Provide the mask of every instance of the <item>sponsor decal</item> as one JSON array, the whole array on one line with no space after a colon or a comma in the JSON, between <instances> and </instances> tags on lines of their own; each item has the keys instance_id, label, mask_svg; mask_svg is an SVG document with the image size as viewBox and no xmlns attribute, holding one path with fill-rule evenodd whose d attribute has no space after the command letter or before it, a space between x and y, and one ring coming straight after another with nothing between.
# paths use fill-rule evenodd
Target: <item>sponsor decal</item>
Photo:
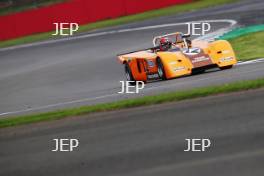
<instances>
[{"instance_id":1,"label":"sponsor decal","mask_svg":"<svg viewBox=\"0 0 264 176\"><path fill-rule=\"evenodd\" d=\"M157 74L149 74L151 75L147 75L147 77L148 79L152 79L159 78L159 75Z\"/></svg>"},{"instance_id":2,"label":"sponsor decal","mask_svg":"<svg viewBox=\"0 0 264 176\"><path fill-rule=\"evenodd\" d=\"M192 59L192 63L200 62L204 61L208 61L209 59L210 58L203 56L199 56L201 57L197 57Z\"/></svg>"},{"instance_id":3,"label":"sponsor decal","mask_svg":"<svg viewBox=\"0 0 264 176\"><path fill-rule=\"evenodd\" d=\"M201 53L201 49L199 48L190 48L188 49L184 49L183 52L184 54L189 55L195 55Z\"/></svg>"},{"instance_id":4,"label":"sponsor decal","mask_svg":"<svg viewBox=\"0 0 264 176\"><path fill-rule=\"evenodd\" d=\"M154 67L155 65L155 63L151 60L147 60L147 63L149 67Z\"/></svg>"},{"instance_id":5,"label":"sponsor decal","mask_svg":"<svg viewBox=\"0 0 264 176\"><path fill-rule=\"evenodd\" d=\"M221 58L220 60L221 62L225 62L233 60L233 57L227 57L225 58Z\"/></svg>"},{"instance_id":6,"label":"sponsor decal","mask_svg":"<svg viewBox=\"0 0 264 176\"><path fill-rule=\"evenodd\" d=\"M169 64L173 65L177 63L176 61L169 62L171 63Z\"/></svg>"},{"instance_id":7,"label":"sponsor decal","mask_svg":"<svg viewBox=\"0 0 264 176\"><path fill-rule=\"evenodd\" d=\"M183 66L174 68L173 69L174 72L180 71L186 69L184 68L186 67Z\"/></svg>"},{"instance_id":8,"label":"sponsor decal","mask_svg":"<svg viewBox=\"0 0 264 176\"><path fill-rule=\"evenodd\" d=\"M230 50L223 50L222 52L223 54L227 54L230 53Z\"/></svg>"}]
</instances>

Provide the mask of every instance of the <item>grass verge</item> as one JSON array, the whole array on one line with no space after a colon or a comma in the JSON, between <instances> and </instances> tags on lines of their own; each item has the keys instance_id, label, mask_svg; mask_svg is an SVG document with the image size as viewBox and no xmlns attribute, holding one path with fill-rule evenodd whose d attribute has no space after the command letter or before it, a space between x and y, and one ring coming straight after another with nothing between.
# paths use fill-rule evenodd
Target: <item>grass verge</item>
<instances>
[{"instance_id":1,"label":"grass verge","mask_svg":"<svg viewBox=\"0 0 264 176\"><path fill-rule=\"evenodd\" d=\"M166 16L180 13L185 12L193 11L204 8L209 7L220 5L237 1L239 0L213 0L215 1L209 0L193 0L195 1L187 4L182 4L168 7L156 10L148 11L143 13L132 15L121 17L119 18L106 20L88 24L80 26L78 32L85 32L90 31L96 29L114 26L138 21L142 21L148 19L154 18L162 16ZM42 33L14 39L9 40L0 42L0 47L5 47L35 42L54 38L55 37L50 34L54 33L52 30L52 32Z\"/></svg>"},{"instance_id":2,"label":"grass verge","mask_svg":"<svg viewBox=\"0 0 264 176\"><path fill-rule=\"evenodd\" d=\"M0 119L0 128L18 125L26 124L43 121L53 120L65 118L71 116L77 116L97 112L116 110L127 108L157 104L167 102L178 101L195 98L202 97L224 93L253 89L264 87L264 78L260 79L254 80L235 82L235 83L226 84L219 86L213 86L185 91L167 93L154 96L147 96L139 98L119 101L117 102L101 104L90 106L86 106L78 108L74 108L56 111L32 115L20 116L12 118Z\"/></svg>"},{"instance_id":3,"label":"grass verge","mask_svg":"<svg viewBox=\"0 0 264 176\"><path fill-rule=\"evenodd\" d=\"M235 52L237 56L238 60L244 61L259 58L263 58L264 56L264 52L263 48L264 44L264 31L260 31L262 32L249 33L251 34L244 35L237 38L231 39L229 40L232 45Z\"/></svg>"}]
</instances>

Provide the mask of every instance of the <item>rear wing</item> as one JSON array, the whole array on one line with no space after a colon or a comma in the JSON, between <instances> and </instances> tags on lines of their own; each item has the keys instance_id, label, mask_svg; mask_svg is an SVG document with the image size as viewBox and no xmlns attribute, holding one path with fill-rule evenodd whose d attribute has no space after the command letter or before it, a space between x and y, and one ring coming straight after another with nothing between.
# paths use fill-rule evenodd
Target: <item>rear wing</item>
<instances>
[{"instance_id":1,"label":"rear wing","mask_svg":"<svg viewBox=\"0 0 264 176\"><path fill-rule=\"evenodd\" d=\"M120 54L117 55L118 59L118 60L120 63L124 63L130 60L135 59L140 59L138 58L143 59L152 58L156 56L155 52L156 48L154 47L150 47L152 48L148 48L134 51Z\"/></svg>"},{"instance_id":2,"label":"rear wing","mask_svg":"<svg viewBox=\"0 0 264 176\"><path fill-rule=\"evenodd\" d=\"M132 51L130 52L117 54L117 56L127 55L128 54L135 53L143 51L147 51L148 50L152 51L156 49L155 47L151 47L149 48L143 49Z\"/></svg>"},{"instance_id":3,"label":"rear wing","mask_svg":"<svg viewBox=\"0 0 264 176\"><path fill-rule=\"evenodd\" d=\"M188 46L186 42L186 38L190 37L190 35L186 35L180 32L174 32L176 33L172 33L164 35L154 37L153 41L153 45L154 47L138 50L130 52L118 54L117 56L120 63L124 63L132 59L143 58L143 59L152 58L156 56L156 54L155 52L158 48L159 44L159 40L164 37L169 37L174 38L176 44L177 42L177 40L180 39L182 43L183 41L185 45L188 49Z\"/></svg>"}]
</instances>

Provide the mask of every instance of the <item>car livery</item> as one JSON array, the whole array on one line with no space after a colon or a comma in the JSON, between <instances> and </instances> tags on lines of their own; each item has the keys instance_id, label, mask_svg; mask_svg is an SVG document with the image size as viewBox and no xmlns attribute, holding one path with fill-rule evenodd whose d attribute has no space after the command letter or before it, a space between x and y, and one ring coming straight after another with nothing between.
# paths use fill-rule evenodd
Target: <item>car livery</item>
<instances>
[{"instance_id":1,"label":"car livery","mask_svg":"<svg viewBox=\"0 0 264 176\"><path fill-rule=\"evenodd\" d=\"M229 42L225 40L219 40L211 42L195 40L191 41L188 36L178 32L156 37L155 37L153 41L154 47L138 51L118 55L118 59L120 63L124 64L126 76L128 81L142 81L147 82L148 80L159 79L165 80L174 78L179 77L185 75L189 75L203 72L208 69L216 67L220 68L221 70L226 69L230 69L237 61L235 54ZM165 51L157 50L157 42L163 37L169 37L173 44L171 48Z\"/></svg>"}]
</instances>

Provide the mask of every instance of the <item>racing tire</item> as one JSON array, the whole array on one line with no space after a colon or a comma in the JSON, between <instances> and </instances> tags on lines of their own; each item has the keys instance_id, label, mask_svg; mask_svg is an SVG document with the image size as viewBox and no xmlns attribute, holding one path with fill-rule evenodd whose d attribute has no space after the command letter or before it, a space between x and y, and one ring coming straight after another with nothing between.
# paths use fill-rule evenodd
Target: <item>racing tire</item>
<instances>
[{"instance_id":1,"label":"racing tire","mask_svg":"<svg viewBox=\"0 0 264 176\"><path fill-rule=\"evenodd\" d=\"M221 70L231 69L233 66L234 65L227 65L229 66L220 67Z\"/></svg>"},{"instance_id":2,"label":"racing tire","mask_svg":"<svg viewBox=\"0 0 264 176\"><path fill-rule=\"evenodd\" d=\"M129 82L130 85L135 85L136 83L136 82L132 74L132 72L127 62L125 65L125 73L127 81L132 81L134 82Z\"/></svg>"},{"instance_id":3,"label":"racing tire","mask_svg":"<svg viewBox=\"0 0 264 176\"><path fill-rule=\"evenodd\" d=\"M167 79L164 68L163 64L160 58L158 58L157 61L158 73L159 77L163 80L167 80Z\"/></svg>"},{"instance_id":4,"label":"racing tire","mask_svg":"<svg viewBox=\"0 0 264 176\"><path fill-rule=\"evenodd\" d=\"M196 75L204 73L206 70L193 70L192 73L192 75Z\"/></svg>"}]
</instances>

